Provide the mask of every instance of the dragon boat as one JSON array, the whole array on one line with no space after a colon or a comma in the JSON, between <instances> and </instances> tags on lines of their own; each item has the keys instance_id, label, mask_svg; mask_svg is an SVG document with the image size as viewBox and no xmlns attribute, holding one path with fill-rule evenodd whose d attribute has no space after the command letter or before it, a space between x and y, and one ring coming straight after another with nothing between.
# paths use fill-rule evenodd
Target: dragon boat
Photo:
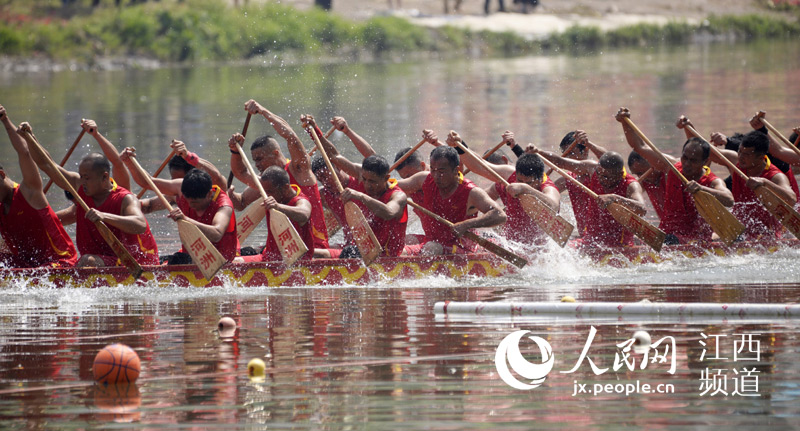
<instances>
[{"instance_id":1,"label":"dragon boat","mask_svg":"<svg viewBox=\"0 0 800 431\"><path fill-rule=\"evenodd\" d=\"M398 279L412 280L433 276L442 276L457 279L467 277L492 277L513 273L517 268L491 254L453 255L430 257L411 257L379 258L366 268L360 259L317 259L297 262L294 266L287 266L280 262L230 263L224 266L212 280L206 280L195 265L143 265L144 272L139 279L134 279L125 267L0 269L0 287L14 285L22 283L29 286L89 288L134 285L192 287L236 286L245 287L269 286L340 285L366 285Z\"/></svg>"}]
</instances>

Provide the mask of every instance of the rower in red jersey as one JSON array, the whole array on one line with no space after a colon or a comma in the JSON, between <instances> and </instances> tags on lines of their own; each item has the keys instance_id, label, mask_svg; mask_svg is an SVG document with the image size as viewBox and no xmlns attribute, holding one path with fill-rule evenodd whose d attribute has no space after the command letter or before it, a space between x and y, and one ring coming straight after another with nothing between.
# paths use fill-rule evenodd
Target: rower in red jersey
<instances>
[{"instance_id":1,"label":"rower in red jersey","mask_svg":"<svg viewBox=\"0 0 800 431\"><path fill-rule=\"evenodd\" d=\"M636 176L642 188L647 195L658 217L663 220L664 216L664 212L666 185L666 173L653 169L649 162L645 159L636 151L631 151L628 158L628 166L631 173Z\"/></svg>"},{"instance_id":2,"label":"rower in red jersey","mask_svg":"<svg viewBox=\"0 0 800 431\"><path fill-rule=\"evenodd\" d=\"M664 244L675 244L693 242L709 242L712 238L713 230L697 211L692 193L702 190L712 195L724 205L729 207L733 205L733 196L722 179L718 178L709 168L710 148L709 143L692 135L685 126L693 126L685 116L678 118L677 127L686 130L687 139L683 146L680 160L667 155L666 157L683 175L689 182L684 186L681 181L659 155L645 144L623 119L630 118L630 111L623 107L616 113L616 118L622 125L626 139L631 147L651 164L656 171L668 172L665 185L664 212L659 226L667 235Z\"/></svg>"},{"instance_id":3,"label":"rower in red jersey","mask_svg":"<svg viewBox=\"0 0 800 431\"><path fill-rule=\"evenodd\" d=\"M257 171L261 172L271 166L279 166L289 173L290 183L299 186L304 195L308 198L312 206L311 225L315 248L328 248L328 233L316 177L312 172L310 159L297 135L285 120L271 112L252 99L245 103L245 109L251 114L264 116L282 138L286 140L291 159L287 159L283 154L279 144L275 139L268 135L256 139L250 147L252 159ZM235 145L235 141L244 142L243 136L237 133L228 141L231 153L231 169L235 177L250 187L240 195L230 196L239 211L248 205L260 197L254 181L250 176Z\"/></svg>"},{"instance_id":4,"label":"rower in red jersey","mask_svg":"<svg viewBox=\"0 0 800 431\"><path fill-rule=\"evenodd\" d=\"M575 218L577 232L580 237L584 235L590 222L590 208L595 205L594 200L578 186L562 178L559 178L554 181L555 186L561 191L567 191ZM589 150L587 143L589 142L588 137L583 131L578 130L567 133L562 139L559 145L559 149L564 158L579 161L583 161L588 160ZM590 175L579 174L568 172L568 173L582 183L588 185L591 178ZM577 140L577 144L573 145ZM569 148L570 152L566 152Z\"/></svg>"},{"instance_id":5,"label":"rower in red jersey","mask_svg":"<svg viewBox=\"0 0 800 431\"><path fill-rule=\"evenodd\" d=\"M301 260L312 259L314 247L314 236L311 221L312 206L307 196L303 194L299 186L290 183L289 175L283 168L276 166L270 166L264 170L260 178L260 182L267 196L264 205L266 213L266 226L270 226L271 208L283 213L287 216L309 251L302 256ZM233 262L276 261L282 261L282 255L273 234L269 233L267 237L266 244L261 255L237 257Z\"/></svg>"},{"instance_id":6,"label":"rower in red jersey","mask_svg":"<svg viewBox=\"0 0 800 431\"><path fill-rule=\"evenodd\" d=\"M236 222L232 202L218 184L214 186L211 176L205 171L194 167L181 178L170 179L152 178L153 183L165 195L176 196L177 207L168 216L174 220L183 219L195 225L217 249L226 260L230 261L238 254L239 246L236 229ZM180 141L173 141L173 148L180 147L183 151L175 151L192 166L196 166L199 160L198 155L187 151ZM170 264L191 264L191 258L183 246L180 251L170 256L166 263ZM130 157L135 155L135 148L127 147L120 156L127 165L133 164ZM138 169L129 169L137 183L146 182L146 178L140 178Z\"/></svg>"},{"instance_id":7,"label":"rower in red jersey","mask_svg":"<svg viewBox=\"0 0 800 431\"><path fill-rule=\"evenodd\" d=\"M530 144L527 150L538 154L564 170L570 171L573 175L590 177L588 187L599 195L599 201L593 201L585 210L589 214L586 218L586 230L582 242L583 246L600 247L606 247L629 246L633 245L633 234L617 222L611 215L606 208L610 203L614 202L624 206L636 214L641 216L646 213L641 187L633 176L627 173L624 166L624 161L621 155L612 151L605 152L598 161L586 160L581 161L565 158L549 152L540 150Z\"/></svg>"},{"instance_id":8,"label":"rower in red jersey","mask_svg":"<svg viewBox=\"0 0 800 431\"><path fill-rule=\"evenodd\" d=\"M421 205L455 224L454 229L448 229L436 220L426 217L422 219L425 241L421 244L406 246L404 253L430 255L473 252L476 245L461 238L461 234L469 229L495 226L505 223L507 218L505 213L486 193L469 180L464 178L458 168L460 160L458 151L453 147L442 146L434 149L430 155L430 173L420 172L397 182L401 189L413 195L417 190L424 190L424 200ZM454 131L448 135L448 145L454 145L457 139L460 143L460 138ZM426 131L432 139L437 140L432 131ZM477 215L476 210L482 214Z\"/></svg>"},{"instance_id":9,"label":"rower in red jersey","mask_svg":"<svg viewBox=\"0 0 800 431\"><path fill-rule=\"evenodd\" d=\"M312 117L306 116L307 120L313 125L333 165L349 175L347 186L341 194L342 201L354 201L361 209L374 234L383 248L383 256L399 256L403 250L408 216L405 193L397 185L397 181L389 178L389 163L380 156L373 155L366 157L360 165L350 161L340 154L336 148L325 138L315 124ZM337 257L337 250L318 250L314 254L319 257ZM341 253L341 257L355 257L356 247L349 247L346 253Z\"/></svg>"},{"instance_id":10,"label":"rower in red jersey","mask_svg":"<svg viewBox=\"0 0 800 431\"><path fill-rule=\"evenodd\" d=\"M732 175L732 191L735 202L732 213L747 227L742 238L746 240L756 240L762 238L781 238L783 229L779 221L767 211L753 191L759 187L767 187L790 205L796 205L797 197L791 186L787 176L771 163L767 155L769 148L769 139L767 135L759 131L755 130L744 136L739 147L738 153L728 150L720 150L724 156L735 163L750 178L746 181L736 174Z\"/></svg>"},{"instance_id":11,"label":"rower in red jersey","mask_svg":"<svg viewBox=\"0 0 800 431\"><path fill-rule=\"evenodd\" d=\"M31 156L26 143L16 131L16 127L10 120L5 107L0 106L0 119L18 156L22 177L22 184L17 184L8 177L4 168L0 165L0 202L2 206L0 213L0 231L6 247L0 251L0 263L8 267L27 268L44 266L53 267L71 267L78 261L77 252L72 241L47 200L43 190L42 180L37 167Z\"/></svg>"}]
</instances>

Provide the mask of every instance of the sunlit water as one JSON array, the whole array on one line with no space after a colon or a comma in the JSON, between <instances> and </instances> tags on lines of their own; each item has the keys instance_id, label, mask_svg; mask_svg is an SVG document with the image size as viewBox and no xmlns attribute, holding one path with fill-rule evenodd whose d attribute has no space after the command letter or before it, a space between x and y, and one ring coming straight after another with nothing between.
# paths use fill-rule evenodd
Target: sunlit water
<instances>
[{"instance_id":1,"label":"sunlit water","mask_svg":"<svg viewBox=\"0 0 800 431\"><path fill-rule=\"evenodd\" d=\"M788 249L765 256L675 258L667 262L618 268L602 267L552 243L527 268L502 278L453 280L439 277L412 281L386 281L374 286L185 289L120 287L89 290L30 288L23 281L0 289L0 422L2 428L53 429L190 427L207 428L210 421L226 429L615 429L792 428L798 423L798 321L786 320L624 318L444 316L432 313L436 301L557 301L566 294L580 301L766 303L798 302L798 249ZM168 152L169 139L181 139L227 174L227 137L242 129L244 101L253 97L298 128L298 115L309 112L322 119L340 114L383 155L390 159L397 149L418 142L421 129L457 130L473 148L486 149L498 142L504 129L514 130L519 138L553 150L565 132L582 127L594 142L627 154L620 127L611 117L619 106L629 106L635 121L658 146L675 155L684 138L673 122L686 113L702 133L747 131L749 115L761 108L781 131L797 125L800 102L800 46L789 42L747 46L709 45L677 49L605 53L574 58L563 56L377 65L282 66L277 64L136 71L0 75L0 100L15 122L30 121L39 140L58 158L78 134L80 118L96 118L101 131L119 147L135 145L145 167L152 171ZM528 391L512 389L498 377L494 359L499 341L516 329L528 330L552 344L555 366L541 387ZM95 353L113 341L131 345L142 359L142 376L135 387L105 388L92 384L91 366ZM648 330L654 342L668 335L676 339L676 370L669 374L669 364L652 363L641 369L642 354L633 355L636 367L613 369L617 347L639 329ZM637 383L673 385L674 394L574 393L580 385ZM174 223L157 214L149 217L163 254L176 250ZM269 368L264 382L250 382L246 375L247 362L259 356ZM598 330L587 357L607 372L597 375L586 360L572 373L593 326ZM734 352L747 333L759 341L757 361ZM215 329L220 316L232 316L241 326L233 336L221 336ZM12 178L20 178L12 148L0 145L3 166ZM247 139L274 131L263 120L253 119ZM86 137L69 166L97 145ZM348 156L356 154L344 135L333 138ZM530 362L537 361L536 344L522 345ZM65 204L58 192L48 195L57 209ZM719 338L720 352L705 346ZM260 232L249 243L264 244Z\"/></svg>"}]
</instances>

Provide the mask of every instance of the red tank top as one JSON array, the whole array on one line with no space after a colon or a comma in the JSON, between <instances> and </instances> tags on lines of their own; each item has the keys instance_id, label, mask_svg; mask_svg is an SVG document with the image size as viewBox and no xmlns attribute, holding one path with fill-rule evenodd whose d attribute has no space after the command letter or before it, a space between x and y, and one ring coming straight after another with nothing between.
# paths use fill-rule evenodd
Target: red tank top
<instances>
[{"instance_id":1,"label":"red tank top","mask_svg":"<svg viewBox=\"0 0 800 431\"><path fill-rule=\"evenodd\" d=\"M308 249L307 253L301 257L301 261L311 259L315 247L311 221L308 222L301 226L297 222L290 219L293 226L294 226L300 237ZM283 259L279 248L272 233L267 235L266 245L262 253L262 261L280 261ZM295 190L296 194L286 205L295 207L300 200L310 200L302 192L299 186L292 184L292 188ZM270 211L266 209L266 225L270 227Z\"/></svg>"},{"instance_id":2,"label":"red tank top","mask_svg":"<svg viewBox=\"0 0 800 431\"><path fill-rule=\"evenodd\" d=\"M352 232L348 224L347 226L343 200L341 200L340 194L326 187L319 190L321 198L323 199L339 223L342 228L343 235L345 240L345 244L353 244Z\"/></svg>"},{"instance_id":3,"label":"red tank top","mask_svg":"<svg viewBox=\"0 0 800 431\"><path fill-rule=\"evenodd\" d=\"M585 235L588 227L590 215L589 216L590 210L595 204L594 199L589 195L583 191L583 189L567 180L565 184L568 192L571 204L576 221L578 232L581 236ZM569 175L577 179L577 175L571 172L568 172Z\"/></svg>"},{"instance_id":4,"label":"red tank top","mask_svg":"<svg viewBox=\"0 0 800 431\"><path fill-rule=\"evenodd\" d=\"M455 191L447 198L442 198L431 174L427 176L423 184L424 202L423 206L427 209L453 223L476 217L476 214L466 215L469 193L475 186L473 182L463 178L463 174L459 173L460 181ZM474 249L476 245L461 239L448 227L430 217L426 217L421 220L427 241L433 241L439 243L447 250L452 247L458 245L468 249Z\"/></svg>"},{"instance_id":5,"label":"red tank top","mask_svg":"<svg viewBox=\"0 0 800 431\"><path fill-rule=\"evenodd\" d=\"M739 175L732 175L732 193L735 201L732 213L745 225L746 229L743 235L745 239L749 240L756 239L760 237L767 237L780 238L782 235L782 226L778 220L769 213L752 190L746 186L746 181L742 179ZM781 171L766 158L767 164L759 176L769 180Z\"/></svg>"},{"instance_id":6,"label":"red tank top","mask_svg":"<svg viewBox=\"0 0 800 431\"><path fill-rule=\"evenodd\" d=\"M300 190L307 198L312 205L312 209L310 222L315 248L329 248L327 228L325 221L324 212L318 186L315 184L310 186L298 186ZM284 168L289 175L291 184L295 185L298 183L293 176L289 167L291 161L288 161Z\"/></svg>"},{"instance_id":7,"label":"red tank top","mask_svg":"<svg viewBox=\"0 0 800 431\"><path fill-rule=\"evenodd\" d=\"M389 220L385 220L377 216L364 204L358 200L353 200L361 209L371 228L376 237L383 248L382 256L398 256L402 253L405 243L405 236L408 218L407 206L403 211L402 217ZM397 187L397 180L390 180L390 184L389 188L378 200L385 204L389 202L395 193L403 193L399 187ZM366 193L363 183L352 177L349 178L349 188L356 191Z\"/></svg>"},{"instance_id":8,"label":"red tank top","mask_svg":"<svg viewBox=\"0 0 800 431\"><path fill-rule=\"evenodd\" d=\"M666 179L667 175L664 173L654 174L659 176L657 183L652 183L644 181L639 181L639 182L643 189L647 194L650 201L658 217L662 220L665 218L666 183Z\"/></svg>"},{"instance_id":9,"label":"red tank top","mask_svg":"<svg viewBox=\"0 0 800 431\"><path fill-rule=\"evenodd\" d=\"M686 192L684 186L679 178L670 171L667 175L664 206L665 213L662 217L660 227L665 233L675 235L684 240L693 240L710 241L713 231L710 226L698 213L691 193ZM696 183L706 187L711 187L712 182L718 178L709 168L704 166L704 174ZM674 166L682 173L682 162L677 162Z\"/></svg>"},{"instance_id":10,"label":"red tank top","mask_svg":"<svg viewBox=\"0 0 800 431\"><path fill-rule=\"evenodd\" d=\"M194 220L207 225L212 225L214 217L221 207L229 207L233 210L233 205L226 192L222 191L217 185L212 186L213 194L211 202L202 215L198 215L196 211L192 209L184 196L181 193L176 200L177 205L186 216ZM224 258L229 261L237 256L239 248L238 236L237 235L235 214L233 214L222 238L217 242L213 244ZM180 250L185 253L185 247Z\"/></svg>"},{"instance_id":11,"label":"red tank top","mask_svg":"<svg viewBox=\"0 0 800 431\"><path fill-rule=\"evenodd\" d=\"M115 256L114 252L99 233L95 225L85 218L85 212L81 206L76 205L76 239L78 250L83 254L89 254L103 256ZM132 234L126 233L111 225L107 226L121 242L139 264L158 264L158 253L157 246L149 227L148 222L145 234ZM120 215L123 198L132 193L126 189L118 186L112 179L112 190L101 206L96 206L93 199L85 194L83 187L78 188L78 192L89 208L94 208L99 211Z\"/></svg>"},{"instance_id":12,"label":"red tank top","mask_svg":"<svg viewBox=\"0 0 800 431\"><path fill-rule=\"evenodd\" d=\"M589 215L586 238L584 243L588 245L605 247L626 246L633 245L633 234L617 222L605 208L600 207L599 203L595 201L590 206L588 211ZM589 184L589 188L599 195L606 194L614 194L625 197L627 196L628 185L637 181L633 176L626 174L614 189L606 192L600 184L596 173L593 173Z\"/></svg>"},{"instance_id":13,"label":"red tank top","mask_svg":"<svg viewBox=\"0 0 800 431\"><path fill-rule=\"evenodd\" d=\"M44 266L65 267L74 266L78 258L77 253L72 241L55 213L49 205L39 210L33 208L24 197L18 184L15 183L10 207L9 205L7 214L4 207L0 212L0 232L12 254L0 257L9 267L26 268Z\"/></svg>"},{"instance_id":14,"label":"red tank top","mask_svg":"<svg viewBox=\"0 0 800 431\"><path fill-rule=\"evenodd\" d=\"M508 238L512 240L528 244L542 245L546 240L546 235L525 211L521 204L519 199L510 197L506 191L506 187L499 183L495 183L495 188L505 206L505 211L507 215L507 221L504 227L504 235ZM545 175L538 190L543 192L548 187L555 187L554 183ZM508 184L517 182L516 171L507 180Z\"/></svg>"}]
</instances>

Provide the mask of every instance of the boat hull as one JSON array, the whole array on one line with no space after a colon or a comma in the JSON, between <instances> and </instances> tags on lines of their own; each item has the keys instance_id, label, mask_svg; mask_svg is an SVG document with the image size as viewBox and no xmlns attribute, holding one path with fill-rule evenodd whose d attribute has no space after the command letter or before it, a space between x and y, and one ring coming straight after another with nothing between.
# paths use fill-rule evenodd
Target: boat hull
<instances>
[{"instance_id":1,"label":"boat hull","mask_svg":"<svg viewBox=\"0 0 800 431\"><path fill-rule=\"evenodd\" d=\"M89 288L109 286L142 285L168 287L204 287L227 286L253 287L260 286L349 285L365 285L400 279L410 280L434 276L442 276L451 278L500 276L514 272L516 268L492 255L483 254L430 257L414 257L380 258L366 268L360 260L350 259L322 259L299 262L289 268L281 262L263 262L225 265L212 280L206 280L195 265L156 266L144 265L141 279L135 280L124 267L88 268L60 268L10 269L0 270L0 285L5 287L23 284L30 286Z\"/></svg>"}]
</instances>

